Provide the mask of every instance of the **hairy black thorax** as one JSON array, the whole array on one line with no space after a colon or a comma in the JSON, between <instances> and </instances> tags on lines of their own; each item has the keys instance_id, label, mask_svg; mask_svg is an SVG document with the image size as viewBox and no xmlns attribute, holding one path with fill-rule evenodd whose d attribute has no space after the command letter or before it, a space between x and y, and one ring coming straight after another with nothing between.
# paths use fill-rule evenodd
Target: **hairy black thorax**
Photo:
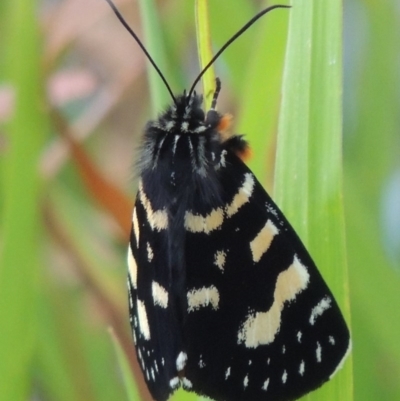
<instances>
[{"instance_id":1,"label":"hairy black thorax","mask_svg":"<svg viewBox=\"0 0 400 401\"><path fill-rule=\"evenodd\" d=\"M147 192L152 195L153 206L157 209L166 209L170 216L179 220L181 216L180 210L184 211L190 210L194 202L200 200L207 210L210 205L217 205L222 201L218 181L218 170L220 166L223 149L222 141L217 129L218 124L221 117L215 110L211 110L205 115L202 106L202 97L194 94L189 98L184 95L177 97L176 103L171 106L155 120L149 122L146 127L139 162L140 177Z\"/></svg>"}]
</instances>

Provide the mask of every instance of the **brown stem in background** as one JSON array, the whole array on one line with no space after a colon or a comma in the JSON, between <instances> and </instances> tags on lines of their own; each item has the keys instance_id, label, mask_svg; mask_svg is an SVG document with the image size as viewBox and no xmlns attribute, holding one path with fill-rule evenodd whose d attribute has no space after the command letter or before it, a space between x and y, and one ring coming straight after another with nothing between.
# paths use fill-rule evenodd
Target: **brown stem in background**
<instances>
[{"instance_id":1,"label":"brown stem in background","mask_svg":"<svg viewBox=\"0 0 400 401\"><path fill-rule=\"evenodd\" d=\"M124 235L124 240L128 240L131 227L131 217L133 206L133 202L117 187L107 180L86 153L81 145L76 141L69 125L60 112L56 109L50 110L50 116L58 133L64 138L70 147L72 156L79 170L80 175L86 187L92 196L109 214L113 216L123 231Z\"/></svg>"}]
</instances>

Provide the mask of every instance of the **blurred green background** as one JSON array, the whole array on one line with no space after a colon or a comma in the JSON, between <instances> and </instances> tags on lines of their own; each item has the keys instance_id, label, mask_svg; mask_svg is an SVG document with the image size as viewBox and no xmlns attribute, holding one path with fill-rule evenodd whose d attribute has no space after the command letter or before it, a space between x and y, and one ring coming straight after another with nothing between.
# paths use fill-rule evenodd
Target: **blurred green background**
<instances>
[{"instance_id":1,"label":"blurred green background","mask_svg":"<svg viewBox=\"0 0 400 401\"><path fill-rule=\"evenodd\" d=\"M55 1L3 0L0 4L0 379L0 401L31 400L128 400L120 365L125 363L138 373L128 328L126 283L126 232L136 188L134 171L135 147L145 121L155 116L148 88L144 56L102 0L63 0ZM353 343L354 399L358 401L380 400L389 401L400 400L400 16L400 3L396 0L344 0L344 58L343 127L344 197ZM223 84L219 109L234 114L237 131L251 134L254 151L253 167L267 189L272 190L282 71L288 18L284 13L275 13L259 22L226 52L216 67ZM164 43L154 56L176 93L188 87L198 72L193 1L163 0L156 3L157 21L153 19L154 29L159 31ZM210 21L215 50L266 3L245 0L215 0L210 2ZM134 30L142 37L142 18L136 1L125 0L116 2ZM138 387L130 387L130 400L146 396L139 378ZM159 94L161 105L169 102L168 93ZM188 399L181 392L176 399Z\"/></svg>"}]
</instances>

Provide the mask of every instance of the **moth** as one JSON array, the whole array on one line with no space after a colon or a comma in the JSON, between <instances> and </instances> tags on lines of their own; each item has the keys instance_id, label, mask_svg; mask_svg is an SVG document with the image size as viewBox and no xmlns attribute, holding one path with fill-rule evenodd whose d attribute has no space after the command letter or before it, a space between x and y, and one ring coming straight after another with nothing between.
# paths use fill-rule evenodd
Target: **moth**
<instances>
[{"instance_id":1,"label":"moth","mask_svg":"<svg viewBox=\"0 0 400 401\"><path fill-rule=\"evenodd\" d=\"M138 359L151 394L156 401L166 401L179 386L218 401L287 401L296 399L320 386L332 377L342 365L351 348L349 331L336 302L307 251L288 221L242 160L249 147L243 136L225 134L228 118L215 110L221 85L218 79L211 109L205 112L202 106L202 97L193 90L201 76L229 44L259 18L280 5L267 8L258 14L224 45L199 75L189 91L175 97L161 73L172 98L172 104L156 119L148 122L143 135L139 161L139 188L133 213L128 258L129 271L128 280L130 321ZM128 26L111 2L107 0L120 20ZM127 27L142 48L142 44L135 34Z\"/></svg>"}]
</instances>

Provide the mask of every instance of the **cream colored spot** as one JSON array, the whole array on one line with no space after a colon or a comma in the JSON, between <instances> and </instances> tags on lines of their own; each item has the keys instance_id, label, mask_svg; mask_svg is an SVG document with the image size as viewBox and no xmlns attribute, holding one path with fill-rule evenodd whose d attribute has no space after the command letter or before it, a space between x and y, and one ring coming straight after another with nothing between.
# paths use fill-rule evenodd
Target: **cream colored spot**
<instances>
[{"instance_id":1,"label":"cream colored spot","mask_svg":"<svg viewBox=\"0 0 400 401\"><path fill-rule=\"evenodd\" d=\"M303 291L307 286L309 282L309 274L305 266L300 263L295 255L292 265L287 269L279 274L277 280L274 295L274 301L270 309L266 312L253 312L249 314L244 322L239 329L238 334L238 343L244 343L247 348L255 348L260 345L269 344L273 342L280 328L281 322L281 313L286 302L293 301L299 293Z\"/></svg>"},{"instance_id":2,"label":"cream colored spot","mask_svg":"<svg viewBox=\"0 0 400 401\"><path fill-rule=\"evenodd\" d=\"M230 217L237 213L242 206L248 202L253 192L255 182L253 177L251 173L245 173L245 179L243 184L233 198L231 204L226 207L226 213L228 217Z\"/></svg>"},{"instance_id":3,"label":"cream colored spot","mask_svg":"<svg viewBox=\"0 0 400 401\"><path fill-rule=\"evenodd\" d=\"M156 229L158 231L165 230L168 226L168 217L167 213L165 209L161 210L154 211L149 200L144 192L143 187L142 181L140 179L139 184L139 198L146 212L146 216L149 223L152 229Z\"/></svg>"},{"instance_id":4,"label":"cream colored spot","mask_svg":"<svg viewBox=\"0 0 400 401\"><path fill-rule=\"evenodd\" d=\"M268 378L263 384L262 389L265 391L267 391L270 379Z\"/></svg>"},{"instance_id":5,"label":"cream colored spot","mask_svg":"<svg viewBox=\"0 0 400 401\"><path fill-rule=\"evenodd\" d=\"M201 215L194 214L190 212L185 212L185 218L184 225L187 230L194 233L203 232L207 234L214 230L218 229L222 224L224 219L223 208L212 209L211 213L205 216Z\"/></svg>"},{"instance_id":6,"label":"cream colored spot","mask_svg":"<svg viewBox=\"0 0 400 401\"><path fill-rule=\"evenodd\" d=\"M152 283L152 295L154 304L159 306L163 308L167 308L168 304L168 294L167 290L158 283L154 281Z\"/></svg>"},{"instance_id":7,"label":"cream colored spot","mask_svg":"<svg viewBox=\"0 0 400 401\"><path fill-rule=\"evenodd\" d=\"M223 251L218 251L215 254L214 259L214 263L222 272L224 269L224 268L226 260L226 253Z\"/></svg>"},{"instance_id":8,"label":"cream colored spot","mask_svg":"<svg viewBox=\"0 0 400 401\"><path fill-rule=\"evenodd\" d=\"M188 305L188 312L192 312L202 307L211 306L214 310L218 309L219 305L219 293L216 287L211 286L209 287L205 287L198 289L193 289L187 293Z\"/></svg>"},{"instance_id":9,"label":"cream colored spot","mask_svg":"<svg viewBox=\"0 0 400 401\"><path fill-rule=\"evenodd\" d=\"M287 380L287 377L288 375L286 370L284 370L282 377L282 383L285 384Z\"/></svg>"},{"instance_id":10,"label":"cream colored spot","mask_svg":"<svg viewBox=\"0 0 400 401\"><path fill-rule=\"evenodd\" d=\"M331 298L327 296L327 297L324 298L312 309L311 314L309 321L311 325L314 325L317 318L318 317L322 315L325 311L331 307Z\"/></svg>"},{"instance_id":11,"label":"cream colored spot","mask_svg":"<svg viewBox=\"0 0 400 401\"><path fill-rule=\"evenodd\" d=\"M139 223L138 221L136 207L135 207L133 211L133 216L132 221L133 227L133 231L136 241L136 246L139 247L139 238L140 234L139 227Z\"/></svg>"},{"instance_id":12,"label":"cream colored spot","mask_svg":"<svg viewBox=\"0 0 400 401\"><path fill-rule=\"evenodd\" d=\"M148 241L147 244L147 251L148 261L151 262L153 260L154 254L152 249Z\"/></svg>"},{"instance_id":13,"label":"cream colored spot","mask_svg":"<svg viewBox=\"0 0 400 401\"><path fill-rule=\"evenodd\" d=\"M231 371L231 367L228 367L225 373L225 380L227 380L230 375Z\"/></svg>"},{"instance_id":14,"label":"cream colored spot","mask_svg":"<svg viewBox=\"0 0 400 401\"><path fill-rule=\"evenodd\" d=\"M129 245L128 250L128 259L127 257L128 263L128 270L130 278L133 288L137 289L137 264L135 259L133 255L131 247Z\"/></svg>"},{"instance_id":15,"label":"cream colored spot","mask_svg":"<svg viewBox=\"0 0 400 401\"><path fill-rule=\"evenodd\" d=\"M245 389L248 385L249 380L248 375L246 375L243 382L244 387Z\"/></svg>"},{"instance_id":16,"label":"cream colored spot","mask_svg":"<svg viewBox=\"0 0 400 401\"><path fill-rule=\"evenodd\" d=\"M143 336L145 340L150 340L150 331L149 327L147 314L145 306L143 302L139 300L137 300L137 306L139 325L140 331Z\"/></svg>"},{"instance_id":17,"label":"cream colored spot","mask_svg":"<svg viewBox=\"0 0 400 401\"><path fill-rule=\"evenodd\" d=\"M271 244L273 239L279 232L278 228L270 221L269 219L265 225L257 235L250 243L250 247L252 254L254 262L258 262L261 258L264 253L268 250Z\"/></svg>"}]
</instances>

